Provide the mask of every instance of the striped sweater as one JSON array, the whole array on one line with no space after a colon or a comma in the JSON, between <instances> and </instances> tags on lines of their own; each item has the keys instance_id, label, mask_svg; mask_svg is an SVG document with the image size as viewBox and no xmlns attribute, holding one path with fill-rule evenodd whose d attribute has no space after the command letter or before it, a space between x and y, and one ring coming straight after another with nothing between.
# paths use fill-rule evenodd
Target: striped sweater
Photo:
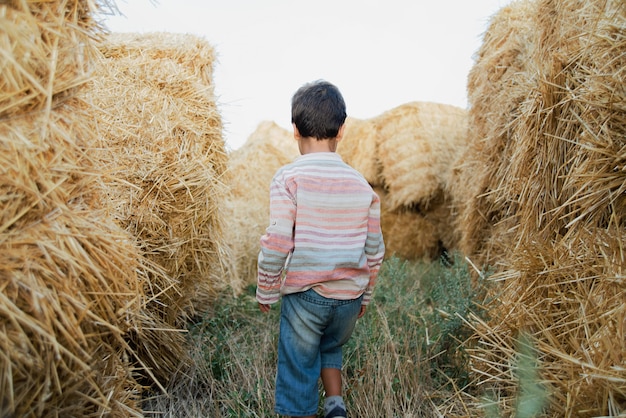
<instances>
[{"instance_id":1,"label":"striped sweater","mask_svg":"<svg viewBox=\"0 0 626 418\"><path fill-rule=\"evenodd\" d=\"M354 299L363 294L363 304L369 304L385 250L380 224L380 200L362 175L344 162L339 155L333 152L318 152L303 155L277 171L270 185L270 224L260 241L261 249L258 258L257 300L264 304L276 303L281 295L304 291L312 288L324 297L339 299Z\"/></svg>"}]
</instances>

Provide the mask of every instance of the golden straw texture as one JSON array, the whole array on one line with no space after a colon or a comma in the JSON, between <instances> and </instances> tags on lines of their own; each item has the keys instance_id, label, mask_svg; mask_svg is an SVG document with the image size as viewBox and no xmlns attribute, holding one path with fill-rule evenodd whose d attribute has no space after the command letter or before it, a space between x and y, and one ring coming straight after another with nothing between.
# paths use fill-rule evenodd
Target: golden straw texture
<instances>
[{"instance_id":1,"label":"golden straw texture","mask_svg":"<svg viewBox=\"0 0 626 418\"><path fill-rule=\"evenodd\" d=\"M102 58L98 63L89 98L100 111L97 115L101 165L109 177L110 189L106 200L123 226L137 237L147 257L156 262L177 284L163 296L173 299L166 304L176 311L194 312L195 299L210 295L230 285L227 266L229 251L223 240L223 201L227 190L221 179L226 169L227 159L222 133L221 118L217 108L211 77L214 49L205 41L192 35L158 34L111 34L101 44ZM180 312L165 313L171 324Z\"/></svg>"},{"instance_id":2,"label":"golden straw texture","mask_svg":"<svg viewBox=\"0 0 626 418\"><path fill-rule=\"evenodd\" d=\"M90 15L96 11L92 2L65 1L3 2L0 6L0 64L3 76L0 91L0 193L2 204L0 215L0 394L0 416L140 416L138 409L140 387L126 335L138 323L144 287L137 273L140 255L133 239L98 207L100 185L97 167L90 156L88 138L93 134L88 122L93 116L93 110L75 97L83 89L89 61L98 52L88 39L98 31Z\"/></svg>"},{"instance_id":3,"label":"golden straw texture","mask_svg":"<svg viewBox=\"0 0 626 418\"><path fill-rule=\"evenodd\" d=\"M348 117L345 122L344 135L338 146L337 153L341 155L344 161L353 167L362 174L371 185L376 186L382 186L383 182L381 175L381 167L378 157L379 135L375 119L368 119L364 120Z\"/></svg>"},{"instance_id":4,"label":"golden straw texture","mask_svg":"<svg viewBox=\"0 0 626 418\"><path fill-rule=\"evenodd\" d=\"M70 0L44 1L15 1L2 1L0 9L0 68L2 75L0 82L0 118L31 111L49 109L51 104L74 92L86 79L89 73L89 64L95 52L89 45L100 30L93 17L97 9L95 2Z\"/></svg>"},{"instance_id":5,"label":"golden straw texture","mask_svg":"<svg viewBox=\"0 0 626 418\"><path fill-rule=\"evenodd\" d=\"M551 396L545 416L617 416L626 412L626 282L625 274L626 170L626 6L623 1L541 0L528 7L528 2L514 3L509 7L520 7L520 19L512 22L504 13L495 17L473 73L476 81L480 71L497 71L486 60L510 45L505 42L487 43L499 37L525 39L516 51L521 59L516 72L495 82L487 99L481 83L470 84L471 112L478 108L470 117L471 144L482 142L480 149L494 152L474 152L475 166L490 166L483 171L463 173L477 179L483 188L465 220L483 218L480 234L488 252L478 244L465 246L475 258L495 266L493 300L489 307L492 321L475 321L476 339L471 341L473 370L478 381L497 390L501 409L507 415L512 413L518 388L511 369L515 359L515 341L521 331L529 332L537 349L540 376ZM484 118L504 111L511 111L492 128L481 127Z\"/></svg>"},{"instance_id":6,"label":"golden straw texture","mask_svg":"<svg viewBox=\"0 0 626 418\"><path fill-rule=\"evenodd\" d=\"M390 210L387 204L387 193L380 187L375 187L374 189L381 199L381 226L384 238L386 250L386 257L395 256L409 260L436 259L440 254L440 248L437 237L437 230L436 225L429 221L420 212L406 208L402 208Z\"/></svg>"},{"instance_id":7,"label":"golden straw texture","mask_svg":"<svg viewBox=\"0 0 626 418\"><path fill-rule=\"evenodd\" d=\"M504 250L491 248L499 242L488 238L492 229L507 230L516 226L517 221L505 222L517 203L516 195L510 196L500 192L500 183L507 180L504 171L508 164L510 150L515 148L509 130L510 125L520 113L519 108L528 91L532 75L527 69L533 47L535 33L531 22L536 6L533 0L518 0L500 10L492 19L468 78L469 121L468 132L468 144L456 163L451 184L456 205L459 209L458 226L461 236L459 245L462 251L471 256L477 264L496 263Z\"/></svg>"},{"instance_id":8,"label":"golden straw texture","mask_svg":"<svg viewBox=\"0 0 626 418\"><path fill-rule=\"evenodd\" d=\"M445 189L450 173L452 162L464 147L466 142L467 120L467 112L463 109L454 106L427 102L415 102L402 105L388 111L377 117L375 122L378 130L378 158L382 167L381 174L385 188L388 192L388 203L391 210L402 206L418 205L425 208Z\"/></svg>"},{"instance_id":9,"label":"golden straw texture","mask_svg":"<svg viewBox=\"0 0 626 418\"><path fill-rule=\"evenodd\" d=\"M428 102L411 102L394 108L371 120L376 129L377 151L377 162L380 172L378 176L381 188L385 191L383 201L383 226L390 231L385 236L392 249L410 259L437 260L443 252L457 249L460 235L456 222L455 194L460 192L453 187L453 175L455 164L467 146L467 110L453 106ZM396 226L392 229L389 218L395 218L393 222ZM402 222L408 222L403 231Z\"/></svg>"},{"instance_id":10,"label":"golden straw texture","mask_svg":"<svg viewBox=\"0 0 626 418\"><path fill-rule=\"evenodd\" d=\"M95 64L95 73L84 99L94 107L93 130L97 133L92 143L93 155L101 171L104 184L100 203L125 231L134 237L142 253L142 270L145 274L147 303L143 312L143 323L132 335L139 360L148 365L157 381L165 383L188 359L182 335L188 317L207 312L218 291L232 289L238 291L240 284L231 261L232 255L224 237L225 201L228 187L223 183L228 160L222 135L222 125L213 90L212 73L215 51L205 40L191 35L155 33L151 34L109 34L99 45L101 54Z\"/></svg>"}]
</instances>

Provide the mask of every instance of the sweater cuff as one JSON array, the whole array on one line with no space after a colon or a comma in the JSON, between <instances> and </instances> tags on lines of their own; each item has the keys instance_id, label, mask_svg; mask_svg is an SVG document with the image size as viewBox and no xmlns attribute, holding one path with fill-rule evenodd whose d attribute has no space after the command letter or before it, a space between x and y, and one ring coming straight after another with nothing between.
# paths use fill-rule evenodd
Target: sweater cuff
<instances>
[{"instance_id":1,"label":"sweater cuff","mask_svg":"<svg viewBox=\"0 0 626 418\"><path fill-rule=\"evenodd\" d=\"M361 305L363 305L368 306L371 301L372 294L371 291L366 291L363 295L363 297Z\"/></svg>"},{"instance_id":2,"label":"sweater cuff","mask_svg":"<svg viewBox=\"0 0 626 418\"><path fill-rule=\"evenodd\" d=\"M280 298L280 293L278 292L265 292L260 289L257 286L256 295L256 299L259 303L269 305L269 304L273 304L278 302Z\"/></svg>"}]
</instances>

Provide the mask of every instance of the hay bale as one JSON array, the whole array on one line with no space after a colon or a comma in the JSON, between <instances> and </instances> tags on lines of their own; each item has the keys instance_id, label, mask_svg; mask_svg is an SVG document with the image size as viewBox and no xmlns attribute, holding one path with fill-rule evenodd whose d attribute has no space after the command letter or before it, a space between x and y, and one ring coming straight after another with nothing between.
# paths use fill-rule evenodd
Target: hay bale
<instances>
[{"instance_id":1,"label":"hay bale","mask_svg":"<svg viewBox=\"0 0 626 418\"><path fill-rule=\"evenodd\" d=\"M197 87L201 90L206 90L207 97L213 102L209 108L211 116L209 123L216 126L221 125L221 120L216 120L215 111L216 104L213 92L214 83L213 78L213 71L215 63L215 52L213 47L203 38L190 34L157 32L148 34L130 33L109 33L104 40L102 51L106 57L113 59L130 58L142 59L146 63L151 61L158 62L162 60L176 64L188 74L198 79L197 83L204 88Z\"/></svg>"},{"instance_id":2,"label":"hay bale","mask_svg":"<svg viewBox=\"0 0 626 418\"><path fill-rule=\"evenodd\" d=\"M381 114L375 121L378 132L378 157L381 167L381 176L388 194L388 203L391 210L404 206L419 206L427 210L429 203L442 194L449 180L451 166L457 155L465 147L467 123L465 110L454 106L427 102L414 102L402 105Z\"/></svg>"},{"instance_id":3,"label":"hay bale","mask_svg":"<svg viewBox=\"0 0 626 418\"><path fill-rule=\"evenodd\" d=\"M375 119L360 119L349 117L345 121L344 136L338 146L337 153L341 155L344 161L353 167L362 174L371 185L376 186L382 186L383 182L378 154L379 135Z\"/></svg>"},{"instance_id":4,"label":"hay bale","mask_svg":"<svg viewBox=\"0 0 626 418\"><path fill-rule=\"evenodd\" d=\"M381 227L385 241L386 257L394 256L409 260L432 260L438 258L441 254L441 247L438 243L437 229L435 224L430 221L417 211L404 207L392 210L389 209L387 192L381 187L375 187L374 190L381 200Z\"/></svg>"},{"instance_id":5,"label":"hay bale","mask_svg":"<svg viewBox=\"0 0 626 418\"><path fill-rule=\"evenodd\" d=\"M0 193L2 201L0 216L0 338L3 354L0 359L0 416L139 416L137 395L140 389L131 359L133 354L125 338L127 331L137 325L143 295L141 280L137 276L139 254L132 238L98 208L99 176L88 151L92 111L74 96L84 85L84 74L88 58L97 52L86 38L97 30L91 18L93 2L46 2L10 2L0 6L0 65L3 69L0 97Z\"/></svg>"},{"instance_id":6,"label":"hay bale","mask_svg":"<svg viewBox=\"0 0 626 418\"><path fill-rule=\"evenodd\" d=\"M515 117L493 130L496 134L486 137L473 137L472 141L484 141L499 151L500 159L487 156L479 162L497 165L489 169L499 177L496 182L485 182L486 188L477 207L494 208L502 215L499 222L515 228L489 227L488 244L499 257L494 278L498 283L491 296L497 296L490 306L492 321L476 323L477 337L472 355L475 370L481 372L480 383L498 388L502 410L509 415L515 406L516 383L510 370L516 354L514 341L521 331L529 332L538 350L541 378L551 394L547 416L602 416L623 414L626 409L626 349L625 342L626 305L624 301L626 261L623 250L626 240L626 170L625 80L626 76L626 9L621 1L542 0L535 3L535 12L525 17L528 25L510 28L504 32L521 30L528 35L526 62L507 84L499 84L491 96L494 102L485 101L485 115L501 113L503 109L517 108ZM511 95L510 86L525 87ZM470 117L470 127L477 123L478 117ZM495 43L488 46L496 49L507 44ZM485 96L474 91L469 97ZM494 260L493 253L483 259Z\"/></svg>"},{"instance_id":7,"label":"hay bale","mask_svg":"<svg viewBox=\"0 0 626 418\"><path fill-rule=\"evenodd\" d=\"M48 109L52 104L73 93L86 79L89 74L89 64L95 52L89 45L92 37L96 36L100 30L93 17L97 9L93 2L85 1L48 1L26 2L14 0L3 2L0 6L0 68L2 72L2 80L0 84L0 118L10 117L25 112Z\"/></svg>"},{"instance_id":8,"label":"hay bale","mask_svg":"<svg viewBox=\"0 0 626 418\"><path fill-rule=\"evenodd\" d=\"M84 416L93 413L117 413L128 410L137 411L139 385L128 357L131 353L125 339L126 332L137 323L143 293L137 275L139 254L132 239L103 213L92 207L97 192L96 173L85 158L84 145L75 137L90 134L84 122L88 116L77 111L79 106L68 105L49 113L43 112L0 123L0 157L1 161L0 188L4 200L0 220L0 278L3 283L0 304L2 351L0 386L4 395L0 408L3 416L51 415Z\"/></svg>"},{"instance_id":9,"label":"hay bale","mask_svg":"<svg viewBox=\"0 0 626 418\"><path fill-rule=\"evenodd\" d=\"M227 240L232 247L239 277L246 283L251 284L256 283L257 271L257 258L260 250L259 241L269 222L269 188L272 177L280 167L292 161L300 155L293 133L280 127L273 122L266 121L259 124L244 145L230 154L228 171L229 175L230 195L228 199L229 214L226 230Z\"/></svg>"},{"instance_id":10,"label":"hay bale","mask_svg":"<svg viewBox=\"0 0 626 418\"><path fill-rule=\"evenodd\" d=\"M493 229L504 231L514 228L518 224L504 221L517 205L517 193L510 196L494 192L500 189L500 182L505 181L505 175L502 171L510 157L510 150L513 146L508 127L520 113L520 104L525 98L533 75L526 70L533 48L535 32L531 23L536 7L534 0L518 0L502 9L492 17L481 46L476 55L476 61L468 76L468 136L467 145L455 161L450 183L454 204L458 209L457 225L455 229L459 230L459 249L478 265L497 263L507 249L491 247L498 244L497 240L490 240L490 234Z\"/></svg>"},{"instance_id":11,"label":"hay bale","mask_svg":"<svg viewBox=\"0 0 626 418\"><path fill-rule=\"evenodd\" d=\"M376 128L378 179L385 191L383 204L386 208L383 222L387 224L393 218L398 227L399 236L392 237L385 233L385 240L398 241L398 247L405 246L405 250L397 251L413 259L436 259L445 251L452 251L458 247L459 235L455 221L456 211L453 195L456 191L451 185L454 164L466 147L467 111L454 106L425 102L413 102L399 106L372 119L370 124ZM406 231L400 231L402 222L410 222ZM408 221L409 218L421 218L418 223Z\"/></svg>"},{"instance_id":12,"label":"hay bale","mask_svg":"<svg viewBox=\"0 0 626 418\"><path fill-rule=\"evenodd\" d=\"M147 259L162 270L164 275L156 274L152 283L155 300L154 306L166 323L176 326L183 325L186 317L205 310L218 290L239 286L230 269L230 251L223 238L224 200L227 191L222 179L227 165L227 156L223 139L221 118L217 108L211 77L214 60L214 49L204 40L192 35L153 33L149 34L110 34L99 46L102 54L97 64L87 100L99 110L94 121L99 138L97 157L106 176L107 186L105 204L119 223L135 237Z\"/></svg>"}]
</instances>

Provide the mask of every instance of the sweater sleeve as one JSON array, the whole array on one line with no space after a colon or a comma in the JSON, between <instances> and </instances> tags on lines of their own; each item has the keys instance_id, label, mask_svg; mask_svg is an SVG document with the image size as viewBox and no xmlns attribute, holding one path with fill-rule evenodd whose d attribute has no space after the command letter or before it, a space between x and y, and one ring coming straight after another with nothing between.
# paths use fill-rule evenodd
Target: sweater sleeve
<instances>
[{"instance_id":1,"label":"sweater sleeve","mask_svg":"<svg viewBox=\"0 0 626 418\"><path fill-rule=\"evenodd\" d=\"M256 297L259 303L272 304L279 301L282 276L289 256L292 252L294 247L294 238L293 234L295 221L296 207L295 200L279 176L275 176L270 187L270 223L260 241L260 250L258 258L258 271Z\"/></svg>"},{"instance_id":2,"label":"sweater sleeve","mask_svg":"<svg viewBox=\"0 0 626 418\"><path fill-rule=\"evenodd\" d=\"M375 286L380 268L384 257L385 251L380 219L381 210L380 199L375 193L374 195L368 219L368 230L365 247L365 252L367 259L370 274L369 283L365 291L362 304L366 305L370 303L372 297L372 293Z\"/></svg>"}]
</instances>

